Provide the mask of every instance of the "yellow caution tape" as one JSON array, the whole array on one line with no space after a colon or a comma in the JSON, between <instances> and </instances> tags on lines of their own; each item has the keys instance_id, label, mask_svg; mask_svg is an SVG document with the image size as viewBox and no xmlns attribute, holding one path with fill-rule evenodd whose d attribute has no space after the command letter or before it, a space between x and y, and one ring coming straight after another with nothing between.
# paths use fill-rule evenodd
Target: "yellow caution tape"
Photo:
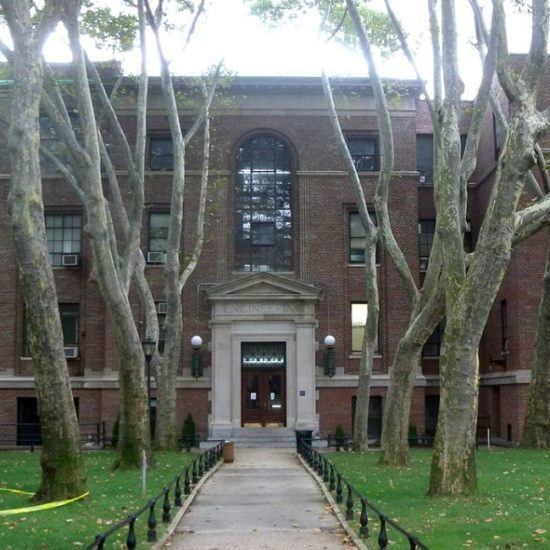
<instances>
[{"instance_id":1,"label":"yellow caution tape","mask_svg":"<svg viewBox=\"0 0 550 550\"><path fill-rule=\"evenodd\" d=\"M0 491L15 493L17 494L34 495L34 493L33 492L29 492L16 489L4 488L0 487Z\"/></svg>"},{"instance_id":2,"label":"yellow caution tape","mask_svg":"<svg viewBox=\"0 0 550 550\"><path fill-rule=\"evenodd\" d=\"M84 498L90 494L87 492L75 498L60 501L50 502L45 504L28 507L4 510L0 510L0 516L5 516L38 511L45 510L62 506L79 500ZM1 490L24 494L35 494L17 490L12 489L1 489Z\"/></svg>"}]
</instances>

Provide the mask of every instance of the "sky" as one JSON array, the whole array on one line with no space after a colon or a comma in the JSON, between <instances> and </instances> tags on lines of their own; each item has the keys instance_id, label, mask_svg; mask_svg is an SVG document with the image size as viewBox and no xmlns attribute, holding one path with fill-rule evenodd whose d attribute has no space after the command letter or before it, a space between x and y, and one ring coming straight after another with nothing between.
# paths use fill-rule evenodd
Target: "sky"
<instances>
[{"instance_id":1,"label":"sky","mask_svg":"<svg viewBox=\"0 0 550 550\"><path fill-rule=\"evenodd\" d=\"M291 75L318 76L322 67L332 76L367 76L366 65L361 55L333 41L327 46L319 36L319 18L313 14L271 29L250 14L247 4L242 0L208 0L206 13L202 18L189 46L182 53L182 35L175 33L165 37L166 51L173 74L199 75L223 58L226 69L238 75ZM431 73L431 53L428 45L427 0L393 0L392 4L404 27L417 53L418 64L425 79L429 82ZM457 0L457 17L461 43L460 62L466 87L465 97L472 97L480 76L479 58L472 45L474 34L471 11L467 0ZM529 46L530 22L528 15L510 9L508 20L510 52L526 52ZM379 59L380 72L386 77L413 78L414 74L403 56L397 54L388 59ZM70 58L64 33L58 30L48 41L45 52L47 59L67 62ZM135 53L121 54L126 72L138 73L139 59ZM114 54L108 50L98 50L89 40L86 47L93 59L110 59ZM154 51L152 47L149 62L151 74L158 73L158 62ZM371 5L383 8L383 0L371 0ZM104 0L106 5L113 6L118 0ZM481 0L481 4L488 8L491 0Z\"/></svg>"}]
</instances>

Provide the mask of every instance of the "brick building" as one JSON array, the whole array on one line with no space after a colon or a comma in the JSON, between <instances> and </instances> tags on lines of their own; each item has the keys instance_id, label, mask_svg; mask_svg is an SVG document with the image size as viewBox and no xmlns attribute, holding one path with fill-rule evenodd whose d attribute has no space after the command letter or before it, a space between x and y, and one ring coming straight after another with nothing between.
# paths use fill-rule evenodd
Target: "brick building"
<instances>
[{"instance_id":1,"label":"brick building","mask_svg":"<svg viewBox=\"0 0 550 550\"><path fill-rule=\"evenodd\" d=\"M366 305L363 276L362 228L340 154L331 133L319 78L237 77L224 93L230 100L213 117L211 207L209 211L206 243L198 266L183 292L184 318L182 369L178 378L178 422L191 411L203 436L246 437L248 428L263 426L286 438L294 428L311 429L327 435L339 424L351 431ZM44 198L47 231L57 287L67 355L80 421L84 426L105 422L109 433L117 413L117 376L111 325L96 284L90 280L91 259L84 227L86 218L76 195L56 173L44 166ZM479 430L491 428L493 436L515 442L521 435L547 240L543 234L531 238L516 250L481 343ZM434 231L435 210L433 205L431 123L416 82L396 82L400 93L391 110L396 156L388 207L395 235L416 277L421 281ZM30 360L26 343L24 315L7 215L8 165L5 147L0 152L0 422L4 436L26 441L23 425L37 420ZM171 144L158 81L152 80L149 106L146 199L142 246L148 261L147 271L158 306L159 319L163 316L163 260L170 195ZM381 249L378 254L381 307L379 352L375 360L369 425L372 438L379 438L383 405L392 358L409 319L410 305L389 257ZM368 201L372 202L379 161L377 122L368 81L361 79L335 80L335 96L346 138L360 174ZM421 372L417 375L410 421L419 434L434 434L438 407L438 358L442 331L437 329L424 348ZM471 247L475 240L491 184L497 146L492 124L488 119L477 170L470 186ZM192 250L201 158L190 148L185 202L183 253ZM203 337L203 376L191 376L192 335ZM334 335L335 376L324 374L324 337ZM132 135L135 120L131 96L117 106L126 131ZM44 140L58 146L44 119ZM132 295L136 318L144 319L138 299ZM189 125L190 113L182 110L182 126ZM461 124L466 133L468 108Z\"/></svg>"}]
</instances>

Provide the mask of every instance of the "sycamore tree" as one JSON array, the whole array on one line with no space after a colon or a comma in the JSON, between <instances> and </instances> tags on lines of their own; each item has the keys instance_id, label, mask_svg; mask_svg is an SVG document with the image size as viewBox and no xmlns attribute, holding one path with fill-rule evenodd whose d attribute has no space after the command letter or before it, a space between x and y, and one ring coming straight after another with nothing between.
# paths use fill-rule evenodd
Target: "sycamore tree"
<instances>
[{"instance_id":1,"label":"sycamore tree","mask_svg":"<svg viewBox=\"0 0 550 550\"><path fill-rule=\"evenodd\" d=\"M524 422L521 446L543 449L550 449L550 249L549 251L543 278L543 289L539 307L539 311L532 369L532 379L529 391L526 416Z\"/></svg>"},{"instance_id":2,"label":"sycamore tree","mask_svg":"<svg viewBox=\"0 0 550 550\"><path fill-rule=\"evenodd\" d=\"M40 486L33 499L39 501L48 501L76 497L86 492L86 479L80 444L80 433L70 385L68 368L65 357L56 290L52 271L49 261L44 216L39 150L40 139L39 118L43 79L42 49L45 41L58 23L60 12L60 2L47 0L39 11L32 2L24 0L2 0L0 4L13 41L13 51L3 48L12 64L13 78L8 142L11 174L8 206L13 239L26 310L26 318L41 425L42 448L41 461L42 473Z\"/></svg>"},{"instance_id":3,"label":"sycamore tree","mask_svg":"<svg viewBox=\"0 0 550 550\"><path fill-rule=\"evenodd\" d=\"M136 26L140 37L141 65L136 102L136 142L131 146L116 113L116 103L125 92L119 91L122 77L115 83L109 96L96 66L87 58L81 48L79 30L75 25L75 16L73 11L73 38L70 42L73 54L80 51L80 71L87 71L96 103L91 103L91 92L77 82L64 93L51 82L51 90L43 103L71 155L69 164L65 164L46 150L42 152L54 163L77 192L87 212L93 205L88 189L82 182L82 167L75 162L75 154L81 146L67 120L67 101L76 102L82 134L86 133L80 102L84 104L95 117L97 142L93 142L95 178L101 168L108 182L103 207L106 225L105 237L114 272L108 273L108 290L102 281L107 273L97 268L102 264L95 261L93 277L97 280L109 310L120 305L119 299L123 297L124 310L117 313L125 316L124 330L130 333L121 354L121 341L115 338L119 360L121 399L119 409L120 427L118 464L122 467L139 465L141 451L148 448L148 417L141 403L144 396L142 351L137 338L138 330L134 318L126 308L131 284L135 281L146 318L146 336L158 342L159 328L154 297L145 275L146 264L140 243L144 204L146 114L148 82L146 60L146 20L151 7L140 0L137 4ZM166 288L164 297L167 303L165 355L155 354L154 365L158 401L156 439L158 449L173 449L176 445L176 375L180 367L182 311L181 289L197 264L204 241L205 216L207 200L210 140L209 109L216 87L217 76L212 79L202 79L199 112L191 128L184 137L186 145L203 125L203 161L194 248L182 271L171 269L175 258L179 263L182 226L185 145L182 150L174 139L174 176L178 184L173 186L170 227L177 226L169 233L166 269ZM96 37L113 35L122 19L132 21L129 14L93 10L85 13L85 30ZM203 10L202 2L194 12L191 3L185 1L183 10L192 14L187 41L195 28L196 20ZM119 152L127 175L125 181L121 183L113 158L113 152ZM113 37L120 43L122 38L130 46L131 41L127 34ZM179 118L177 101L171 106L173 117ZM121 195L127 187L131 200L126 204ZM120 359L128 356L130 344L132 349L131 363ZM92 244L99 236L89 231ZM125 371L136 375L132 380ZM113 300L115 290L121 293ZM157 11L157 18L165 13Z\"/></svg>"},{"instance_id":4,"label":"sycamore tree","mask_svg":"<svg viewBox=\"0 0 550 550\"><path fill-rule=\"evenodd\" d=\"M535 149L548 128L547 114L536 109L536 92L546 55L548 16L547 1L532 1L532 43L522 74L514 74L508 60L504 8L501 0L494 0L481 81L473 104L465 150L462 156L459 123L463 104L461 100L463 86L458 67L458 44L455 2L451 0L428 0L434 72L433 77L434 93L432 98L423 88L434 128L435 200L437 215L436 236L424 285L420 293L416 287L409 290L413 307L410 324L394 358L385 413L382 460L392 463L408 460L405 441L411 394L423 344L445 311L446 327L440 362L441 402L429 490L430 494L460 494L476 492L475 453L478 383L478 346L491 307L509 262L512 247L521 234L536 231L548 213L549 197L536 197L534 204L517 211L526 181L532 187L534 177L529 173L536 161ZM509 104L509 117L489 203L481 228L476 250L470 255L464 248L464 234L467 229L467 183L474 170L483 117L492 95L491 89L495 68ZM355 0L346 0L339 28L345 28L345 20L349 16L368 66L378 115L382 155L393 155L391 128L385 121L389 116L384 90L376 71L370 45L369 19L363 18ZM390 1L385 1L387 12L405 55L422 81L405 34ZM385 223L378 193L374 204L382 216L379 230L382 243L402 274L407 271L393 250L389 224ZM261 1L256 8L280 16L293 3ZM302 8L333 9L336 2L303 2ZM336 119L329 99L332 121ZM388 169L385 158L382 172Z\"/></svg>"},{"instance_id":5,"label":"sycamore tree","mask_svg":"<svg viewBox=\"0 0 550 550\"><path fill-rule=\"evenodd\" d=\"M171 202L165 268L165 296L167 307L165 326L165 344L163 356L157 367L157 388L162 398L157 400L156 445L163 449L175 449L177 441L176 404L176 379L181 363L183 320L182 291L187 281L195 269L203 249L208 176L210 140L210 128L209 111L218 81L221 63L215 70L210 83L203 82L201 87L203 102L201 111L187 131L183 131L178 113L178 101L176 89L170 73L170 65L163 48L162 29L168 22L164 2L160 0L154 5L148 0L144 0L147 16L147 21L153 33L161 71L161 85L173 146L173 164ZM189 143L204 121L202 157L203 155L199 204L195 237L193 249L188 257L182 259L181 242L183 223L183 204L186 181L186 151ZM188 43L204 10L205 1L196 2L185 2L183 8L193 14L184 43Z\"/></svg>"},{"instance_id":6,"label":"sycamore tree","mask_svg":"<svg viewBox=\"0 0 550 550\"><path fill-rule=\"evenodd\" d=\"M183 328L181 291L198 263L205 239L210 153L210 107L218 84L219 66L212 75L188 81L188 93L175 89L169 70L169 64L161 48L160 34L169 27L173 33L174 19L167 23L169 9L176 10L187 19L186 31L182 31L184 48L189 42L195 30L199 18L204 11L204 2L186 2L161 2L152 9L148 2L139 2L138 9L142 56L141 80L146 74L146 24L152 29L157 51L161 58L161 84L166 102L168 118L172 134L174 167L166 261L164 265L165 285L163 300L168 305L164 326L164 352L155 354L153 361L157 395L155 445L159 450L175 449L177 445L176 378L181 366L181 336ZM138 132L135 153L131 148L119 122L111 99L104 88L99 75L93 64L88 62L88 70L92 76L101 107L120 147L124 152L124 163L133 183L131 187L136 208L127 209L120 193L121 184L104 138L100 135L100 148L103 164L109 184L109 200L114 219L123 228L122 237L126 244L126 250L136 255L134 273L146 319L146 335L158 343L159 328L154 298L145 276L145 259L139 246L140 220L138 215L143 209L145 162L143 151L146 119L145 112L144 86L140 85L137 101L138 109ZM185 155L188 144L202 127L202 163L194 242L191 253L184 258L181 249L183 222L183 201L185 189ZM179 109L182 103L198 112L189 130L184 133L179 125ZM105 24L100 28L90 29L97 38L113 29L113 21L120 19L120 15L102 18ZM129 261L127 252L119 255L123 266ZM128 292L130 280L127 276L125 288Z\"/></svg>"}]
</instances>

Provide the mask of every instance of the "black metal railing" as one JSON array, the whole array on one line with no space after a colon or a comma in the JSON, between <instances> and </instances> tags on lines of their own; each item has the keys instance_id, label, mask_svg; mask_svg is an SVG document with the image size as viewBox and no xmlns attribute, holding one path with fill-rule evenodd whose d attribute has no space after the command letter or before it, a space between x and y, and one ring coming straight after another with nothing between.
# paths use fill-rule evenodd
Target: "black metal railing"
<instances>
[{"instance_id":1,"label":"black metal railing","mask_svg":"<svg viewBox=\"0 0 550 550\"><path fill-rule=\"evenodd\" d=\"M224 442L220 442L215 446L203 452L194 459L164 487L162 491L143 505L140 509L114 525L108 530L97 535L92 543L87 546L86 550L96 549L103 550L107 539L127 526L126 549L135 549L138 544L135 527L136 521L147 514L147 542L157 542L157 505L161 503L162 523L168 524L171 520L171 509L182 507L182 496L188 496L191 492L192 486L197 484L200 479L220 461L223 455Z\"/></svg>"},{"instance_id":2,"label":"black metal railing","mask_svg":"<svg viewBox=\"0 0 550 550\"><path fill-rule=\"evenodd\" d=\"M33 423L20 422L16 423L0 423L0 446L11 446L34 447L42 444L40 423ZM83 447L98 447L105 448L110 442L110 438L106 436L106 422L99 422L95 423L79 423L81 440Z\"/></svg>"},{"instance_id":3,"label":"black metal railing","mask_svg":"<svg viewBox=\"0 0 550 550\"><path fill-rule=\"evenodd\" d=\"M392 528L407 539L410 549L430 550L417 537L403 528L374 505L362 494L339 472L334 464L306 442L302 441L299 448L299 453L306 462L319 476L329 491L334 492L336 503L345 505L345 517L349 522L355 518L355 507L356 503L360 505L359 522L359 536L366 539L369 535L369 510L378 518L379 524L378 536L377 540L379 548L383 549L387 548L390 542L388 535L388 526Z\"/></svg>"}]
</instances>

